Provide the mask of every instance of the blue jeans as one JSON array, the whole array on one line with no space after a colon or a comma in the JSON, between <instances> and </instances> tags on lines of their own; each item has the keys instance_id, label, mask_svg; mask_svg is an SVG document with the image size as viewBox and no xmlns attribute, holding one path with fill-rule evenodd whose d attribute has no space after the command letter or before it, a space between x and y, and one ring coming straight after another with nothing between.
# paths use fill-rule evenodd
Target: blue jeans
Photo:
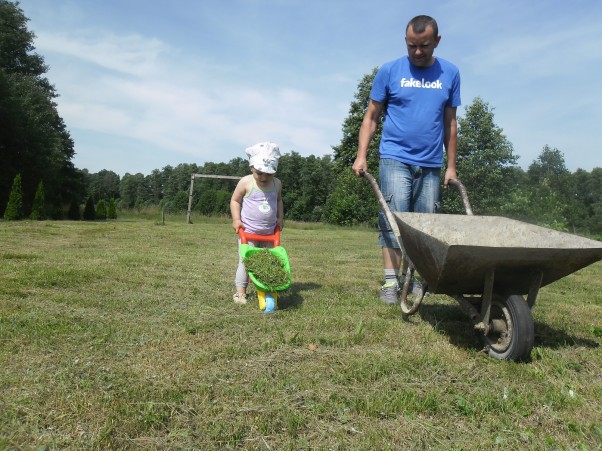
<instances>
[{"instance_id":1,"label":"blue jeans","mask_svg":"<svg viewBox=\"0 0 602 451\"><path fill-rule=\"evenodd\" d=\"M389 208L393 212L406 212L435 213L439 206L441 168L435 168L414 166L391 159L380 159L379 172L380 189ZM392 248L400 248L383 211L380 211L378 216L379 242L381 247Z\"/></svg>"}]
</instances>

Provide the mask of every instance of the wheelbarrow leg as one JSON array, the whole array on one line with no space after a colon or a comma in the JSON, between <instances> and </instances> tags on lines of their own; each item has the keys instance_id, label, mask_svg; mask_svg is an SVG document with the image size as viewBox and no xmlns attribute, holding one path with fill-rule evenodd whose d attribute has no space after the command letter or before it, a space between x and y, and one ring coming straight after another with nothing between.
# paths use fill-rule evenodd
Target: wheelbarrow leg
<instances>
[{"instance_id":1,"label":"wheelbarrow leg","mask_svg":"<svg viewBox=\"0 0 602 451\"><path fill-rule=\"evenodd\" d=\"M543 271L539 271L533 276L527 298L527 303L529 308L533 308L543 279Z\"/></svg>"},{"instance_id":2,"label":"wheelbarrow leg","mask_svg":"<svg viewBox=\"0 0 602 451\"><path fill-rule=\"evenodd\" d=\"M475 329L481 332L485 335L487 335L489 331L489 324L492 300L493 292L493 285L495 277L495 272L492 268L492 270L488 271L485 277L484 287L482 299L480 321L480 322L474 325Z\"/></svg>"}]
</instances>

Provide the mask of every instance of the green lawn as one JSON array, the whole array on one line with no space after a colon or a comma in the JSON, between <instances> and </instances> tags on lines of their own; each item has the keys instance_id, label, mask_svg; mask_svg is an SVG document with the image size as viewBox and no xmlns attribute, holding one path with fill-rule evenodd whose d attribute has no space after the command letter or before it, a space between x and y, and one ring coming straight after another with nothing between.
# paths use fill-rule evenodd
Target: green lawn
<instances>
[{"instance_id":1,"label":"green lawn","mask_svg":"<svg viewBox=\"0 0 602 451\"><path fill-rule=\"evenodd\" d=\"M190 226L179 217L168 217L164 225L160 219L124 219L107 222L0 222L0 449L423 449L600 449L602 442L602 262L593 265L542 289L533 312L536 338L530 363L498 362L479 351L479 339L457 303L447 296L430 295L417 315L404 319L399 310L377 300L382 277L380 252L374 230L288 223L281 238L290 258L295 284L279 299L280 310L267 316L260 311L252 289L249 304L240 307L232 302L234 272L237 264L236 238L228 219L197 219Z\"/></svg>"}]
</instances>

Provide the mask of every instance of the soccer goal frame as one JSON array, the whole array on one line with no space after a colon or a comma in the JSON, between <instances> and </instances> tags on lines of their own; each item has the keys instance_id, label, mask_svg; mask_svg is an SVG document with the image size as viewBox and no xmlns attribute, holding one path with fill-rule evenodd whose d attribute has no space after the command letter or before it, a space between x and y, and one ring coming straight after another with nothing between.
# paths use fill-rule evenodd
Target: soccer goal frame
<instances>
[{"instance_id":1,"label":"soccer goal frame","mask_svg":"<svg viewBox=\"0 0 602 451\"><path fill-rule=\"evenodd\" d=\"M192 204L193 196L194 182L196 178L205 178L224 179L235 180L239 180L243 177L237 176L229 176L209 174L191 174L191 180L189 192L189 197L187 213L187 221L186 219L187 224L192 224L191 220Z\"/></svg>"}]
</instances>

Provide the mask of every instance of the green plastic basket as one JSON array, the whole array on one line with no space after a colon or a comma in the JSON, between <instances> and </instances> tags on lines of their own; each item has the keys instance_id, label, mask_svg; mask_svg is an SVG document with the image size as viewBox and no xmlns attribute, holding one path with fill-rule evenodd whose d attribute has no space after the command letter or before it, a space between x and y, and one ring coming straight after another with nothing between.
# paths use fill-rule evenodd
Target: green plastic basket
<instances>
[{"instance_id":1,"label":"green plastic basket","mask_svg":"<svg viewBox=\"0 0 602 451\"><path fill-rule=\"evenodd\" d=\"M276 287L268 286L258 280L252 272L248 272L249 277L257 289L264 291L281 291L286 289L292 284L292 277L289 259L285 248L281 246L278 246L273 248L268 248L269 252L279 258L285 271L288 275L288 281L284 284ZM243 259L243 260L254 253L263 251L266 249L251 246L247 244L240 244L240 253Z\"/></svg>"}]
</instances>

